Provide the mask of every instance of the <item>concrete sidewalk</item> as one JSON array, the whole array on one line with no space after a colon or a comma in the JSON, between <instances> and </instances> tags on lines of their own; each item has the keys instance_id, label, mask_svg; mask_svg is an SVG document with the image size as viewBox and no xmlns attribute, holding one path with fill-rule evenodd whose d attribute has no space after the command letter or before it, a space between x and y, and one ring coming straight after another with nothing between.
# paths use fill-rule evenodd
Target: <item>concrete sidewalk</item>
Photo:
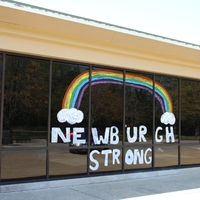
<instances>
[{"instance_id":1,"label":"concrete sidewalk","mask_svg":"<svg viewBox=\"0 0 200 200\"><path fill-rule=\"evenodd\" d=\"M109 176L86 178L71 180L65 180L34 183L22 184L6 186L0 186L0 200L23 200L27 199L32 200L47 200L51 199L64 200L68 199L79 200L115 200L122 199L147 200L170 199L171 200L179 198L182 200L191 198L193 200L200 199L200 167L194 167L196 168L179 169L160 171L144 172Z\"/></svg>"}]
</instances>

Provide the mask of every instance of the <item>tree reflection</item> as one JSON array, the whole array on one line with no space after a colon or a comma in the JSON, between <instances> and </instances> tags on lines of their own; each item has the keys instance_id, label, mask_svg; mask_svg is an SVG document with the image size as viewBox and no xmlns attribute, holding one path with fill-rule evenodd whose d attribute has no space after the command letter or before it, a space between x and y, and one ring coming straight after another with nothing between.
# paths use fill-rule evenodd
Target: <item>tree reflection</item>
<instances>
[{"instance_id":1,"label":"tree reflection","mask_svg":"<svg viewBox=\"0 0 200 200\"><path fill-rule=\"evenodd\" d=\"M43 126L43 124L47 124L48 108L48 95L49 65L48 61L34 59L15 56L7 56L6 59L5 85L4 104L4 129L10 129L15 126L23 126L28 127Z\"/></svg>"},{"instance_id":2,"label":"tree reflection","mask_svg":"<svg viewBox=\"0 0 200 200\"><path fill-rule=\"evenodd\" d=\"M122 124L123 110L123 106L122 108L123 102L123 88L121 85L105 84L102 84L98 85L92 86L91 109L91 116L92 114L91 122L92 126L104 127L107 126L120 125Z\"/></svg>"},{"instance_id":3,"label":"tree reflection","mask_svg":"<svg viewBox=\"0 0 200 200\"><path fill-rule=\"evenodd\" d=\"M182 131L182 135L195 136L199 136L200 134L200 103L199 99L200 89L200 83L196 81L182 80L181 85L181 111Z\"/></svg>"}]
</instances>

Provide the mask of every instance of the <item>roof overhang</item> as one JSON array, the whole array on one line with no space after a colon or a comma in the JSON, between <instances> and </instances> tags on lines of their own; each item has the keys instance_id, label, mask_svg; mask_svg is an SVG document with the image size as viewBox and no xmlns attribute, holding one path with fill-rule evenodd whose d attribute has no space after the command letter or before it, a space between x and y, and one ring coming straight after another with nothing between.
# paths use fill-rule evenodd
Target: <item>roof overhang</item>
<instances>
[{"instance_id":1,"label":"roof overhang","mask_svg":"<svg viewBox=\"0 0 200 200\"><path fill-rule=\"evenodd\" d=\"M41 50L44 42L49 42L49 46L54 43L60 44L60 47L67 46L76 46L80 49L84 48L101 52L108 52L111 54L128 57L132 57L153 60L159 60L167 63L171 62L181 65L194 67L200 69L200 46L146 33L112 25L87 19L48 10L36 7L24 6L24 4L16 3L10 3L6 1L0 1L0 33L3 39L9 35L16 38L16 44L11 45L6 48L6 44L0 46L0 49L7 51L12 51L20 53L27 53L40 56L49 56L61 59L65 58L61 52L59 55L55 52L54 54L50 53L50 50L36 51L31 51L30 46L31 45L30 40L37 42L35 45L41 45ZM27 41L27 42L23 49L17 42L17 38L22 39ZM71 60L85 61L79 54L80 59L72 55ZM86 57L85 62L94 62ZM98 64L103 64L103 62L97 61ZM110 65L108 61L104 63ZM68 56L66 56L66 59L70 59ZM122 65L119 63L119 67Z\"/></svg>"}]
</instances>

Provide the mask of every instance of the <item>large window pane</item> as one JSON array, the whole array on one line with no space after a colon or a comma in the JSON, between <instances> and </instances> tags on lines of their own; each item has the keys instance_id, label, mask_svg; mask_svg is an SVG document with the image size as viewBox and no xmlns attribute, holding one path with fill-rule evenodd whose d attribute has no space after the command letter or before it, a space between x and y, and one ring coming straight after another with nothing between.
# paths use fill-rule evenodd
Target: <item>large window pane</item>
<instances>
[{"instance_id":1,"label":"large window pane","mask_svg":"<svg viewBox=\"0 0 200 200\"><path fill-rule=\"evenodd\" d=\"M153 83L152 76L146 75L147 74L132 73L126 72L125 101L125 114L126 112L125 119L125 146L126 144L125 160L128 160L125 163L125 169L131 169L152 168L152 159L150 160L150 164L147 160L146 156L152 156L152 151L151 146L152 142L153 120ZM132 158L132 164L130 162Z\"/></svg>"},{"instance_id":2,"label":"large window pane","mask_svg":"<svg viewBox=\"0 0 200 200\"><path fill-rule=\"evenodd\" d=\"M105 128L108 127L116 126L119 130L119 137L120 141L122 138L123 104L123 73L118 71L114 71L97 68L93 68L95 69L92 71L91 94L91 126L93 127L97 127L104 132Z\"/></svg>"},{"instance_id":3,"label":"large window pane","mask_svg":"<svg viewBox=\"0 0 200 200\"><path fill-rule=\"evenodd\" d=\"M181 165L192 164L199 164L200 162L200 105L200 100L199 96L200 92L200 82L189 80L182 80L181 83Z\"/></svg>"},{"instance_id":4,"label":"large window pane","mask_svg":"<svg viewBox=\"0 0 200 200\"><path fill-rule=\"evenodd\" d=\"M178 122L178 79L176 78L164 76L156 76L155 89L155 167L159 167L176 166L178 165L178 143L179 141Z\"/></svg>"},{"instance_id":5,"label":"large window pane","mask_svg":"<svg viewBox=\"0 0 200 200\"><path fill-rule=\"evenodd\" d=\"M174 166L178 166L178 145L176 144L172 144L160 143L162 144L157 144L154 149L155 151L155 167L163 167Z\"/></svg>"},{"instance_id":6,"label":"large window pane","mask_svg":"<svg viewBox=\"0 0 200 200\"><path fill-rule=\"evenodd\" d=\"M60 144L59 146L60 148L58 149L55 144L54 146L57 148L53 148L50 150L49 169L49 173L50 177L65 175L71 175L82 174L86 174L87 170L87 151L81 151L84 149L82 149L76 153L70 153L69 149L66 146L66 144Z\"/></svg>"},{"instance_id":7,"label":"large window pane","mask_svg":"<svg viewBox=\"0 0 200 200\"><path fill-rule=\"evenodd\" d=\"M181 165L185 165L200 164L200 143L192 142L188 142L184 143L186 141L182 142L183 144L181 144Z\"/></svg>"},{"instance_id":8,"label":"large window pane","mask_svg":"<svg viewBox=\"0 0 200 200\"><path fill-rule=\"evenodd\" d=\"M24 143L29 146L34 146L34 143L39 143L43 146L46 145L47 137L47 130L48 108L48 101L49 67L49 62L44 60L16 56L12 56L8 55L6 58L5 86L4 101L4 107L3 130L12 130L12 135L13 143L17 143L16 147L24 146Z\"/></svg>"},{"instance_id":9,"label":"large window pane","mask_svg":"<svg viewBox=\"0 0 200 200\"><path fill-rule=\"evenodd\" d=\"M70 175L75 174L86 173L87 169L88 127L88 119L89 95L88 91L89 83L89 66L68 63L60 62L53 62L52 69L52 73L51 116L51 125L50 158L50 164L49 168L50 172L50 176Z\"/></svg>"},{"instance_id":10,"label":"large window pane","mask_svg":"<svg viewBox=\"0 0 200 200\"><path fill-rule=\"evenodd\" d=\"M0 105L1 105L2 95L2 78L3 64L3 56L4 55L0 54ZM0 107L0 114L1 112L1 106ZM0 133L0 137L1 139L1 135ZM1 120L0 122L1 124Z\"/></svg>"},{"instance_id":11,"label":"large window pane","mask_svg":"<svg viewBox=\"0 0 200 200\"><path fill-rule=\"evenodd\" d=\"M87 91L89 84L89 70L88 66L67 63L53 62L52 71L52 88L51 111L51 127L56 127L61 129L65 134L66 127L70 127L70 132L72 132L74 127L87 127L88 117L88 91ZM81 121L73 121L73 114L68 116L68 120L64 118L67 115L58 115L60 110L70 109L68 110L74 109L82 111L84 115ZM63 117L61 120L61 116Z\"/></svg>"},{"instance_id":12,"label":"large window pane","mask_svg":"<svg viewBox=\"0 0 200 200\"><path fill-rule=\"evenodd\" d=\"M44 150L30 151L14 151L10 150L12 151L3 151L2 154L2 164L1 168L2 170L1 177L2 181L8 181L16 179L22 179L29 178L27 179L34 178L42 178L44 179L46 175L46 151Z\"/></svg>"},{"instance_id":13,"label":"large window pane","mask_svg":"<svg viewBox=\"0 0 200 200\"><path fill-rule=\"evenodd\" d=\"M124 72L98 68L93 68L91 76L91 127L97 130L96 136L93 134L94 145L97 145L96 149L98 149L100 144L106 150L95 150L99 153L95 153L96 158L99 163L99 168L93 171L101 171L120 170L122 165L120 160L120 164L109 164L113 162L112 161L113 149L116 149L117 156L121 157L122 151L121 153L121 148L123 137L123 73ZM109 165L104 164L104 152L107 156ZM93 150L90 154L91 156L95 151L94 147Z\"/></svg>"}]
</instances>

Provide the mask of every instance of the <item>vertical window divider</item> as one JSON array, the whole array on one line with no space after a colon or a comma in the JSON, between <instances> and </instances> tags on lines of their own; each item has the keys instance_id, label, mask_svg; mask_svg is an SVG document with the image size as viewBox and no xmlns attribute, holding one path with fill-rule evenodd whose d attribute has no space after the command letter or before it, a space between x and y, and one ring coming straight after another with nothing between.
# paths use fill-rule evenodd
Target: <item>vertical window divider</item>
<instances>
[{"instance_id":1,"label":"vertical window divider","mask_svg":"<svg viewBox=\"0 0 200 200\"><path fill-rule=\"evenodd\" d=\"M178 131L179 129L178 135L179 133L178 140L178 166L181 167L181 78L179 78L178 87L178 120L179 118L178 125Z\"/></svg>"},{"instance_id":2,"label":"vertical window divider","mask_svg":"<svg viewBox=\"0 0 200 200\"><path fill-rule=\"evenodd\" d=\"M1 174L2 168L2 145L3 129L3 115L4 111L3 113L4 109L4 94L5 78L5 69L6 61L6 57L5 53L3 53L3 57L2 60L3 58L2 74L2 78L1 93L1 109L0 118L1 116L0 121L0 137L1 135L0 139L1 137L0 146L0 181L1 183L1 178L2 172Z\"/></svg>"},{"instance_id":3,"label":"vertical window divider","mask_svg":"<svg viewBox=\"0 0 200 200\"><path fill-rule=\"evenodd\" d=\"M87 159L87 175L91 174L90 173L89 167L90 163L90 157L89 159L90 153L90 135L91 129L90 131L91 127L91 85L92 77L91 79L92 71L92 67L90 64L89 71L89 100L88 105L89 103L88 110L88 148L87 152L88 150Z\"/></svg>"},{"instance_id":4,"label":"vertical window divider","mask_svg":"<svg viewBox=\"0 0 200 200\"><path fill-rule=\"evenodd\" d=\"M153 114L152 112L153 116L153 123L152 130L153 128L152 132L153 130L152 139L152 169L155 169L155 149L154 145L156 144L154 144L155 138L155 74L153 74L153 99L151 100L153 100L152 104L153 102Z\"/></svg>"},{"instance_id":5,"label":"vertical window divider","mask_svg":"<svg viewBox=\"0 0 200 200\"><path fill-rule=\"evenodd\" d=\"M51 94L52 88L52 59L50 60L49 73L49 97L48 102L49 100L48 107L48 128L47 141L46 156L46 178L49 179L49 145L50 141L51 125L50 127L51 123L51 100L52 92Z\"/></svg>"},{"instance_id":6,"label":"vertical window divider","mask_svg":"<svg viewBox=\"0 0 200 200\"><path fill-rule=\"evenodd\" d=\"M124 165L125 160L124 157L125 159L124 153L125 155L125 133L126 135L125 130L125 119L126 111L125 113L126 101L126 83L125 85L126 81L126 72L127 71L123 70L123 130L122 145L122 172L126 171L124 170L125 164Z\"/></svg>"}]
</instances>

